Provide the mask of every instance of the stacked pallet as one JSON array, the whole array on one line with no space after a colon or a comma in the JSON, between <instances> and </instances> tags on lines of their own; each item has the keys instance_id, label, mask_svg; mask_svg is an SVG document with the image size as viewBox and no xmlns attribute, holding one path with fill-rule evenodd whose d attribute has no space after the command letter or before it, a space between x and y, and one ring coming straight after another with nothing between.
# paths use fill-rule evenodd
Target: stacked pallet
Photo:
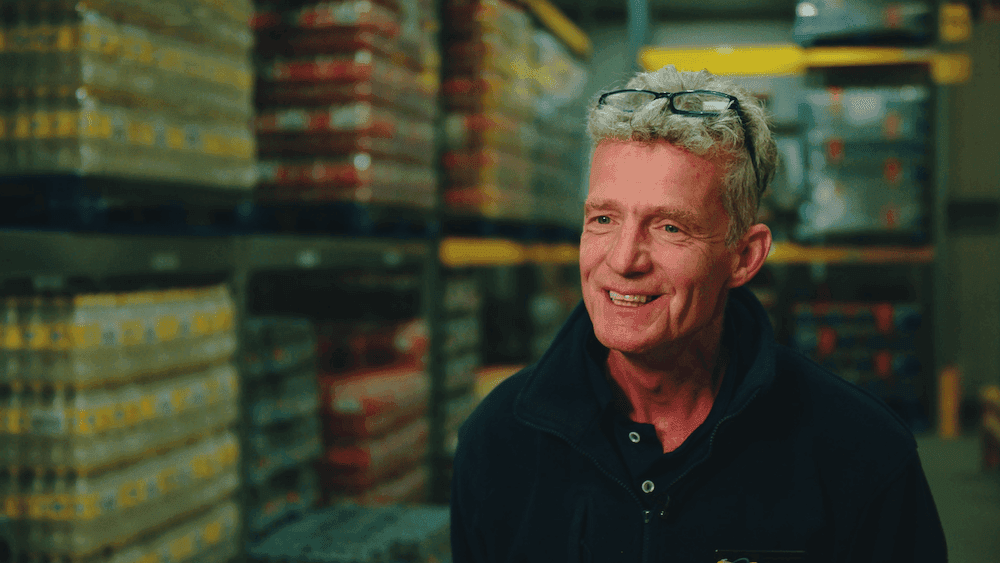
<instances>
[{"instance_id":1,"label":"stacked pallet","mask_svg":"<svg viewBox=\"0 0 1000 563\"><path fill-rule=\"evenodd\" d=\"M178 182L241 190L251 189L255 178L253 136L247 122L251 115L252 73L250 54L252 39L248 25L250 11L248 1L168 0L153 3L130 0L96 0L81 4L64 0L45 0L34 2L6 2L0 23L4 44L0 51L0 106L7 111L0 115L0 174L67 174Z\"/></svg>"},{"instance_id":2,"label":"stacked pallet","mask_svg":"<svg viewBox=\"0 0 1000 563\"><path fill-rule=\"evenodd\" d=\"M233 301L224 285L206 289L6 299L2 325L0 409L4 423L0 432L3 471L0 480L4 526L0 526L0 540L10 547L11 561L37 561L39 557L92 561L133 561L167 550L176 561L226 560L238 551L239 508L228 500L239 486L239 441L232 429L238 414L238 375L230 360L236 348Z\"/></svg>"},{"instance_id":3,"label":"stacked pallet","mask_svg":"<svg viewBox=\"0 0 1000 563\"><path fill-rule=\"evenodd\" d=\"M501 0L449 0L445 5L445 61L442 88L446 119L445 131L447 151L443 157L445 205L450 213L466 216L524 220L531 218L532 148L536 138L534 124L537 87L532 77L534 65L531 21L526 12L517 5Z\"/></svg>"},{"instance_id":4,"label":"stacked pallet","mask_svg":"<svg viewBox=\"0 0 1000 563\"><path fill-rule=\"evenodd\" d=\"M428 409L430 388L427 367L428 336L426 323L421 319L407 319L400 321L356 322L324 322L318 325L322 425L325 449L319 468L324 501L328 503L348 499L367 504L376 503L413 502L425 499L429 481L427 462L429 435Z\"/></svg>"},{"instance_id":5,"label":"stacked pallet","mask_svg":"<svg viewBox=\"0 0 1000 563\"><path fill-rule=\"evenodd\" d=\"M261 159L258 192L260 200L286 202L315 202L344 201L429 209L433 205L437 183L434 168L434 121L439 77L433 4L425 0L348 0L332 2L262 3L253 19L258 39L259 76L256 125Z\"/></svg>"},{"instance_id":6,"label":"stacked pallet","mask_svg":"<svg viewBox=\"0 0 1000 563\"><path fill-rule=\"evenodd\" d=\"M245 457L248 524L251 539L263 537L279 522L296 516L316 505L319 500L319 487L314 465L321 452L321 439L318 414L319 394L316 379L316 341L314 328L308 320L279 317L258 317L247 321L244 333L247 339L243 346L246 356L245 369L246 421L251 449Z\"/></svg>"}]
</instances>

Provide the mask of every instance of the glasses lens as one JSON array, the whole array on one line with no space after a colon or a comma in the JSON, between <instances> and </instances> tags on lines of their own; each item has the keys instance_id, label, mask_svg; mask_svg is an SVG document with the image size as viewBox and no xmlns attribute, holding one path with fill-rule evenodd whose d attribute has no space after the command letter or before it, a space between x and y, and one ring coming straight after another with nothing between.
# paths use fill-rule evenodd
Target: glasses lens
<instances>
[{"instance_id":1,"label":"glasses lens","mask_svg":"<svg viewBox=\"0 0 1000 563\"><path fill-rule=\"evenodd\" d=\"M711 113L719 113L729 108L732 102L728 97L716 94L697 92L679 94L674 97L674 107L680 112Z\"/></svg>"},{"instance_id":2,"label":"glasses lens","mask_svg":"<svg viewBox=\"0 0 1000 563\"><path fill-rule=\"evenodd\" d=\"M651 93L641 92L619 92L609 95L604 99L605 104L620 110L630 112L638 110L655 99L655 95Z\"/></svg>"}]
</instances>

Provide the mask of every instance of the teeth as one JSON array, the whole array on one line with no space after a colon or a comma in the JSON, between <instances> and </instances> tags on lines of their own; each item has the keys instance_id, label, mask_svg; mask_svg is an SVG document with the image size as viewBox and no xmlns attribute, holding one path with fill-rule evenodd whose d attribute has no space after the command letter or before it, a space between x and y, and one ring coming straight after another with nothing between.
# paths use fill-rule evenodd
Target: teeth
<instances>
[{"instance_id":1,"label":"teeth","mask_svg":"<svg viewBox=\"0 0 1000 563\"><path fill-rule=\"evenodd\" d=\"M646 303L648 299L648 296L638 295L624 295L617 293L613 291L609 291L609 295L612 300L616 300L633 302L640 303Z\"/></svg>"}]
</instances>

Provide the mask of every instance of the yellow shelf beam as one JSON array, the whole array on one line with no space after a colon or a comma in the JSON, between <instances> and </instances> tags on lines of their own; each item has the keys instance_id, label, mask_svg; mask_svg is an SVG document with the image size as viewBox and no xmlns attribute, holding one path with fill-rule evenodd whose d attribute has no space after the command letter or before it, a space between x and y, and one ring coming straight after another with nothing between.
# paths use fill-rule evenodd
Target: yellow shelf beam
<instances>
[{"instance_id":1,"label":"yellow shelf beam","mask_svg":"<svg viewBox=\"0 0 1000 563\"><path fill-rule=\"evenodd\" d=\"M578 56L584 59L590 59L593 48L589 37L548 0L521 0L526 5L541 23L560 39Z\"/></svg>"},{"instance_id":2,"label":"yellow shelf beam","mask_svg":"<svg viewBox=\"0 0 1000 563\"><path fill-rule=\"evenodd\" d=\"M934 248L929 246L919 247L808 247L790 243L774 243L766 263L775 264L924 264L934 262Z\"/></svg>"},{"instance_id":3,"label":"yellow shelf beam","mask_svg":"<svg viewBox=\"0 0 1000 563\"><path fill-rule=\"evenodd\" d=\"M524 244L504 239L451 237L443 239L440 248L440 261L444 266L453 268L503 266L519 265L527 263L546 264L574 264L578 262L579 252L577 245L568 243L552 244L538 243Z\"/></svg>"},{"instance_id":4,"label":"yellow shelf beam","mask_svg":"<svg viewBox=\"0 0 1000 563\"><path fill-rule=\"evenodd\" d=\"M792 44L778 45L757 45L733 47L699 48L646 48L640 52L640 62L646 70L656 70L671 63L680 70L695 71L706 69L717 75L730 76L776 76L800 74L811 68L918 64L929 65L934 82L941 84L953 84L967 81L971 75L971 60L966 53L943 53L928 49L909 49L882 47L831 47L805 48Z\"/></svg>"}]
</instances>

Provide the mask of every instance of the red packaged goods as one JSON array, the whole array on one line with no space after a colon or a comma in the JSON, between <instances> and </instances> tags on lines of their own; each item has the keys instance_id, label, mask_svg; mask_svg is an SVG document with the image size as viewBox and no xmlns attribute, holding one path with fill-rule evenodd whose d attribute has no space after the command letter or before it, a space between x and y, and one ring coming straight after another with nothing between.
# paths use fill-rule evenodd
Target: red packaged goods
<instances>
[{"instance_id":1,"label":"red packaged goods","mask_svg":"<svg viewBox=\"0 0 1000 563\"><path fill-rule=\"evenodd\" d=\"M378 414L368 415L363 413L355 414L323 414L323 421L324 439L328 443L336 439L345 437L362 438L371 438L384 435L395 428L413 421L426 415L429 398L422 401L408 406L384 410Z\"/></svg>"},{"instance_id":2,"label":"red packaged goods","mask_svg":"<svg viewBox=\"0 0 1000 563\"><path fill-rule=\"evenodd\" d=\"M532 27L530 19L523 9L511 3L500 0L476 0L472 1L450 1L446 9L445 30L448 36L462 38L474 37L484 33L494 32L503 36L509 44L528 46L532 39Z\"/></svg>"},{"instance_id":3,"label":"red packaged goods","mask_svg":"<svg viewBox=\"0 0 1000 563\"><path fill-rule=\"evenodd\" d=\"M398 118L390 112L375 108L370 103L361 102L353 104L316 109L304 109L294 108L261 113L255 120L256 129L258 134L289 132L317 132L342 131L363 132L376 137L389 138L396 134L399 128Z\"/></svg>"},{"instance_id":4,"label":"red packaged goods","mask_svg":"<svg viewBox=\"0 0 1000 563\"><path fill-rule=\"evenodd\" d=\"M332 30L362 28L376 31L394 37L399 34L400 20L397 11L386 6L394 5L387 2L376 3L369 0L355 0L339 2L325 2L309 5L290 12L286 21L291 25L300 28Z\"/></svg>"},{"instance_id":5,"label":"red packaged goods","mask_svg":"<svg viewBox=\"0 0 1000 563\"><path fill-rule=\"evenodd\" d=\"M329 30L299 29L282 27L275 29L264 29L258 32L256 49L258 56L264 57L273 56L283 56L287 57L313 55L333 54L363 50L369 50L388 59L393 59L400 56L399 48L392 37L370 30L352 28Z\"/></svg>"},{"instance_id":6,"label":"red packaged goods","mask_svg":"<svg viewBox=\"0 0 1000 563\"><path fill-rule=\"evenodd\" d=\"M259 83L256 92L256 100L258 107L265 108L277 106L318 106L318 107L356 102L366 102L378 107L386 107L427 120L432 119L436 112L436 99L433 89L429 88L414 76L414 82L391 85L373 81L365 81L345 83Z\"/></svg>"},{"instance_id":7,"label":"red packaged goods","mask_svg":"<svg viewBox=\"0 0 1000 563\"><path fill-rule=\"evenodd\" d=\"M433 206L436 178L433 170L426 166L414 165L384 160L375 161L370 153L358 153L338 158L302 160L298 159L263 161L258 164L258 183L257 198L261 200L326 201L350 201L362 203L376 203L397 204L427 208Z\"/></svg>"},{"instance_id":8,"label":"red packaged goods","mask_svg":"<svg viewBox=\"0 0 1000 563\"><path fill-rule=\"evenodd\" d=\"M492 148L487 148L474 152L465 152L453 151L445 154L442 160L448 185L457 186L500 185L508 192L525 192L530 188L532 165L528 160L502 152Z\"/></svg>"},{"instance_id":9,"label":"red packaged goods","mask_svg":"<svg viewBox=\"0 0 1000 563\"><path fill-rule=\"evenodd\" d=\"M523 48L518 48L507 43L498 35L494 33L484 33L471 40L457 42L450 44L447 48L446 67L448 74L456 75L465 74L476 74L486 71L493 71L509 77L526 77L529 72L529 59Z\"/></svg>"},{"instance_id":10,"label":"red packaged goods","mask_svg":"<svg viewBox=\"0 0 1000 563\"><path fill-rule=\"evenodd\" d=\"M528 219L531 215L531 205L532 199L530 194L514 192L501 188L495 185L485 185L463 188L452 188L445 191L444 196L444 201L447 207L452 211L459 214L468 214L492 218L519 219Z\"/></svg>"},{"instance_id":11,"label":"red packaged goods","mask_svg":"<svg viewBox=\"0 0 1000 563\"><path fill-rule=\"evenodd\" d=\"M286 82L329 82L348 83L371 80L390 85L397 85L407 77L412 81L413 72L394 64L370 50L365 49L357 51L330 55L299 57L288 59L278 59L267 62L261 66L259 76L263 81Z\"/></svg>"},{"instance_id":12,"label":"red packaged goods","mask_svg":"<svg viewBox=\"0 0 1000 563\"><path fill-rule=\"evenodd\" d=\"M483 113L454 113L447 116L444 121L444 129L445 143L449 149L456 150L474 151L489 147L501 148L513 155L526 156L534 148L537 131L528 123L515 120L498 111Z\"/></svg>"},{"instance_id":13,"label":"red packaged goods","mask_svg":"<svg viewBox=\"0 0 1000 563\"><path fill-rule=\"evenodd\" d=\"M411 367L422 370L426 365L429 340L427 323L422 319L412 319L396 323L370 322L326 323L317 326L317 342L318 366L321 371L333 372L383 366Z\"/></svg>"},{"instance_id":14,"label":"red packaged goods","mask_svg":"<svg viewBox=\"0 0 1000 563\"><path fill-rule=\"evenodd\" d=\"M376 439L341 443L328 448L320 465L323 480L325 484L337 487L368 488L388 477L398 475L413 467L426 458L429 427L427 420L422 418L392 433Z\"/></svg>"},{"instance_id":15,"label":"red packaged goods","mask_svg":"<svg viewBox=\"0 0 1000 563\"><path fill-rule=\"evenodd\" d=\"M408 367L399 368L376 368L357 370L334 376L324 375L319 377L321 393L321 407L324 412L337 416L353 416L358 415L373 416L396 409L406 410L427 403L429 391L429 381L425 372Z\"/></svg>"},{"instance_id":16,"label":"red packaged goods","mask_svg":"<svg viewBox=\"0 0 1000 563\"><path fill-rule=\"evenodd\" d=\"M475 77L454 77L442 83L442 89L448 109L452 111L471 112L481 112L493 110L500 110L527 121L533 119L535 111L534 106L538 94L529 81L507 79L494 73L485 73Z\"/></svg>"}]
</instances>

